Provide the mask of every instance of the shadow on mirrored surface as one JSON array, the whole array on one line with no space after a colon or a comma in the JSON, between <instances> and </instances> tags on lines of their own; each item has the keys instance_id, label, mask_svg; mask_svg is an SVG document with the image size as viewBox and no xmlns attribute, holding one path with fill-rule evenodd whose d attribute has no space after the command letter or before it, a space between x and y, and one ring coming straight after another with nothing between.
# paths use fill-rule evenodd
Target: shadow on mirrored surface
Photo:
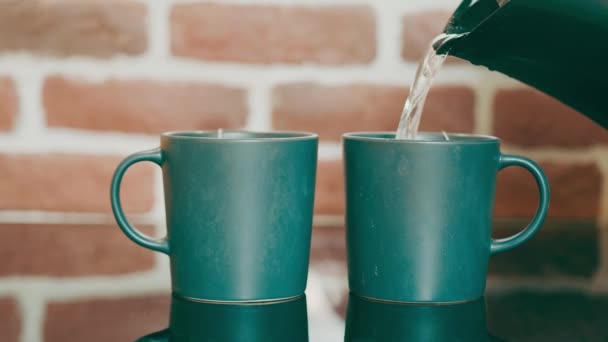
<instances>
[{"instance_id":1,"label":"shadow on mirrored surface","mask_svg":"<svg viewBox=\"0 0 608 342\"><path fill-rule=\"evenodd\" d=\"M486 306L483 298L472 302L450 305L423 305L381 302L361 298L350 294L347 309L345 338L346 342L397 341L426 342L438 342L503 341L488 334L486 322Z\"/></svg>"},{"instance_id":2,"label":"shadow on mirrored surface","mask_svg":"<svg viewBox=\"0 0 608 342\"><path fill-rule=\"evenodd\" d=\"M223 304L189 301L177 296L173 295L171 304L170 325L168 329L148 335L139 339L138 342L165 342L236 341L250 341L254 342L281 341L308 342L308 327L306 297L302 296L294 299L271 303L239 304Z\"/></svg>"},{"instance_id":3,"label":"shadow on mirrored surface","mask_svg":"<svg viewBox=\"0 0 608 342\"><path fill-rule=\"evenodd\" d=\"M510 293L489 295L487 299L488 307L488 325L492 332L510 341L525 342L579 341L598 342L608 341L608 296L599 294L593 295L572 291L543 292L531 291L518 291Z\"/></svg>"}]
</instances>

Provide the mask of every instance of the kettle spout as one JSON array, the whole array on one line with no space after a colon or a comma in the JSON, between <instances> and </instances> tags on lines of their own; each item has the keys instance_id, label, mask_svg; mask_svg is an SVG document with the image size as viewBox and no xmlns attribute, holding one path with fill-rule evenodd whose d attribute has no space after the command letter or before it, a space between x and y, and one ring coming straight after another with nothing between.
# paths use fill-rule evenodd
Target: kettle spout
<instances>
[{"instance_id":1,"label":"kettle spout","mask_svg":"<svg viewBox=\"0 0 608 342\"><path fill-rule=\"evenodd\" d=\"M461 34L468 33L475 30L478 26L491 16L505 4L510 0L464 0L458 7L449 21L444 31L447 34Z\"/></svg>"},{"instance_id":2,"label":"kettle spout","mask_svg":"<svg viewBox=\"0 0 608 342\"><path fill-rule=\"evenodd\" d=\"M481 25L506 3L511 0L463 0L451 17L444 30L444 35L449 39L433 46L438 54L449 54L454 46L459 44L459 41L470 33L476 30Z\"/></svg>"},{"instance_id":3,"label":"kettle spout","mask_svg":"<svg viewBox=\"0 0 608 342\"><path fill-rule=\"evenodd\" d=\"M583 1L563 0L464 0L454 13L444 31L448 35L458 35L442 46L436 48L438 54L449 54L502 73L528 84L552 96L579 111L602 126L608 128L608 113L605 109L604 93L608 86L608 63L605 63L605 57L608 53L608 44L603 44L602 37L608 36L608 2L604 0L587 0Z\"/></svg>"}]
</instances>

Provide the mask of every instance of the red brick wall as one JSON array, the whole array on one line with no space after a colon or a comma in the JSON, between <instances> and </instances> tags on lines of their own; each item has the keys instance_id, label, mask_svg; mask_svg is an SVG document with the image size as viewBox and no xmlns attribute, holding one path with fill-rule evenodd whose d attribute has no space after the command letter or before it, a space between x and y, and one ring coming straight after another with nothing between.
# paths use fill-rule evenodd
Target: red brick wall
<instances>
[{"instance_id":1,"label":"red brick wall","mask_svg":"<svg viewBox=\"0 0 608 342\"><path fill-rule=\"evenodd\" d=\"M342 171L339 143L342 132L361 130L394 130L417 63L431 38L439 32L458 1L280 1L216 2L148 1L55 1L26 0L0 2L0 261L0 340L5 341L126 341L167 324L168 260L135 246L117 229L109 212L108 183L118 161L128 153L157 146L160 131L209 129L304 130L320 133L321 145L317 193L313 267L328 277L326 263L340 265L332 274L344 277L344 252L342 218L344 208ZM608 132L550 98L516 82L451 58L430 94L421 126L425 130L498 135L503 140L505 151L533 157L545 167L552 186L551 219L561 221L590 223L603 237L608 226ZM132 168L123 187L124 206L144 231L155 236L163 233L162 186L157 168L149 165ZM496 217L525 220L531 216L536 206L536 190L529 174L510 169L501 174L496 203ZM585 281L600 285L606 260L599 260Z\"/></svg>"}]
</instances>

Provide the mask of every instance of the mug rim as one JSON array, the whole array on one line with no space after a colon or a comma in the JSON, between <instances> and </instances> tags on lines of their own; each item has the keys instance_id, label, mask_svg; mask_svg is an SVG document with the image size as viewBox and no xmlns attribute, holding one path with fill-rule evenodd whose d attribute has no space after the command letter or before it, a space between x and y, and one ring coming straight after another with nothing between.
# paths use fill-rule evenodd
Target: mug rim
<instances>
[{"instance_id":1,"label":"mug rim","mask_svg":"<svg viewBox=\"0 0 608 342\"><path fill-rule=\"evenodd\" d=\"M499 138L490 135L472 134L456 133L446 134L451 140L445 140L444 134L440 132L421 132L417 135L432 139L414 140L401 140L395 139L396 132L392 131L376 131L374 132L351 132L343 134L342 138L346 141L358 141L382 143L405 144L418 144L445 145L468 144L495 144L500 142Z\"/></svg>"},{"instance_id":2,"label":"mug rim","mask_svg":"<svg viewBox=\"0 0 608 342\"><path fill-rule=\"evenodd\" d=\"M238 130L222 130L222 133L229 135L218 139L219 130L186 130L184 131L171 131L162 133L160 137L175 140L188 140L193 141L216 142L226 143L227 142L282 142L291 141L314 140L318 139L318 135L314 133L295 131L260 131Z\"/></svg>"}]
</instances>

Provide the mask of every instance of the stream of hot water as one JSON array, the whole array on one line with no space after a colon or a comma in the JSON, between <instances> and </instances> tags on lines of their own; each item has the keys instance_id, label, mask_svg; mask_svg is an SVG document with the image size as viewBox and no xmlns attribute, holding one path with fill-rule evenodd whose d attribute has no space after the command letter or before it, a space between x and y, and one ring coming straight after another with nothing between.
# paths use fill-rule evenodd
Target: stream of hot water
<instances>
[{"instance_id":1,"label":"stream of hot water","mask_svg":"<svg viewBox=\"0 0 608 342\"><path fill-rule=\"evenodd\" d=\"M417 69L414 81L411 86L409 95L404 106L396 134L396 139L403 139L412 140L416 139L425 102L435 77L436 77L447 57L447 54L437 54L445 44L451 40L460 38L466 36L468 33L454 34L447 34L443 33L436 37L431 43L427 53ZM497 0L499 6L502 7L511 0ZM447 141L449 137L444 133Z\"/></svg>"},{"instance_id":2,"label":"stream of hot water","mask_svg":"<svg viewBox=\"0 0 608 342\"><path fill-rule=\"evenodd\" d=\"M441 34L433 40L424 59L419 65L413 82L411 86L409 95L405 103L396 135L396 139L405 139L412 140L416 139L425 102L433 81L441 68L448 55L442 54L437 54L437 52L444 44L453 39L460 38L466 34Z\"/></svg>"}]
</instances>

